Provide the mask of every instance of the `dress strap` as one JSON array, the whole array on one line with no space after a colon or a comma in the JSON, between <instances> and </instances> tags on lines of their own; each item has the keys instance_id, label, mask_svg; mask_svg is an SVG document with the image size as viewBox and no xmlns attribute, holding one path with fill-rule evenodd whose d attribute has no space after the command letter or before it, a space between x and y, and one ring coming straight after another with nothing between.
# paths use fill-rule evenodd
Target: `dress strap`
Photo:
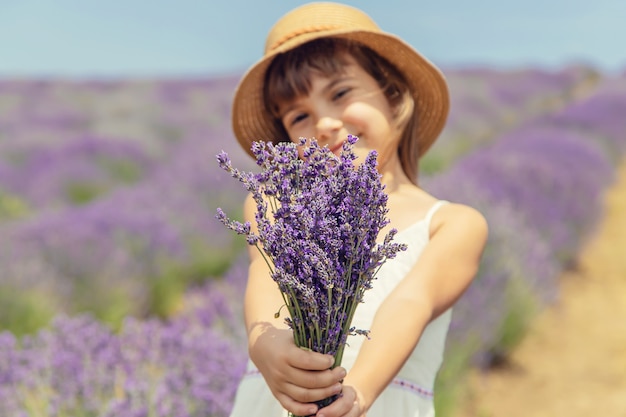
<instances>
[{"instance_id":1,"label":"dress strap","mask_svg":"<svg viewBox=\"0 0 626 417\"><path fill-rule=\"evenodd\" d=\"M444 200L439 200L429 209L424 219L426 223L426 224L430 225L431 220L436 211L442 206L449 203L448 201Z\"/></svg>"}]
</instances>

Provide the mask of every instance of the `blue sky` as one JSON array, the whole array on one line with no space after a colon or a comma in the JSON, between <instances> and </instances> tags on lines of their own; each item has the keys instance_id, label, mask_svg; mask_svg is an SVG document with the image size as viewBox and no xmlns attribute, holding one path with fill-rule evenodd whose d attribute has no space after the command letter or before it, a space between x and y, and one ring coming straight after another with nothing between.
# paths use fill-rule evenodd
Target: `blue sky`
<instances>
[{"instance_id":1,"label":"blue sky","mask_svg":"<svg viewBox=\"0 0 626 417\"><path fill-rule=\"evenodd\" d=\"M122 77L127 76L196 76L240 73L260 57L267 30L282 14L305 1L269 0L265 1L163 0L0 0L0 76ZM477 66L507 67L534 66L553 68L573 63L591 64L607 72L626 70L626 0L534 0L518 1L496 0L363 0L344 2L362 8L385 30L399 35L442 67Z\"/></svg>"}]
</instances>

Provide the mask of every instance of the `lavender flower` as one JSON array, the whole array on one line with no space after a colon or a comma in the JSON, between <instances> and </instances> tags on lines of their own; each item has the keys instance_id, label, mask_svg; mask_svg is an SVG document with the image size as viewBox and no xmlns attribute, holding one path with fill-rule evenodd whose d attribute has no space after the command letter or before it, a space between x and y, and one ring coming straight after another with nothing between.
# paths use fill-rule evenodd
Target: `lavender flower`
<instances>
[{"instance_id":1,"label":"lavender flower","mask_svg":"<svg viewBox=\"0 0 626 417\"><path fill-rule=\"evenodd\" d=\"M303 159L299 159L297 144L255 142L251 149L262 171L256 174L233 169L227 154L223 152L217 156L219 165L240 181L252 195L257 205L256 218L258 234L253 231L250 224L230 220L222 210L218 209L217 218L233 231L246 237L249 244L257 247L268 264L272 278L278 285L289 313L286 321L293 331L297 346L336 356L334 366L340 365L347 336L354 333L367 334L367 330L351 328L351 322L357 306L363 299L364 291L370 288L377 271L386 260L394 257L398 251L406 249L406 245L392 243L396 230L391 230L381 243L377 243L379 232L388 224L385 192L376 168L376 154L373 150L361 165L354 167L355 154L352 149L357 137L349 136L338 158L328 148L319 146L315 140L307 141L303 139L298 146L303 147Z\"/></svg>"},{"instance_id":2,"label":"lavender flower","mask_svg":"<svg viewBox=\"0 0 626 417\"><path fill-rule=\"evenodd\" d=\"M238 381L245 369L245 354L236 338L227 337L210 323L204 321L206 313L198 314L191 312L166 322L157 320L139 321L128 317L118 334L88 316L69 317L57 316L49 328L19 340L7 332L0 332L0 416L81 416L126 417L143 416L166 417L227 417ZM218 300L218 293L210 298Z\"/></svg>"}]
</instances>

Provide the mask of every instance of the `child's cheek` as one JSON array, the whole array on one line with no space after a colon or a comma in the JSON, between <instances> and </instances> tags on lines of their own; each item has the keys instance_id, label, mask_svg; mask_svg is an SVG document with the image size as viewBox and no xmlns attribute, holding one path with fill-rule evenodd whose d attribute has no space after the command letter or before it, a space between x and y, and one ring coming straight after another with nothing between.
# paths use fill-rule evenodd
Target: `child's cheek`
<instances>
[{"instance_id":1,"label":"child's cheek","mask_svg":"<svg viewBox=\"0 0 626 417\"><path fill-rule=\"evenodd\" d=\"M371 113L371 107L367 104L361 101L356 101L358 102L353 102L347 105L344 110L342 116L344 123L360 127L362 124L364 119L368 118L368 113Z\"/></svg>"}]
</instances>

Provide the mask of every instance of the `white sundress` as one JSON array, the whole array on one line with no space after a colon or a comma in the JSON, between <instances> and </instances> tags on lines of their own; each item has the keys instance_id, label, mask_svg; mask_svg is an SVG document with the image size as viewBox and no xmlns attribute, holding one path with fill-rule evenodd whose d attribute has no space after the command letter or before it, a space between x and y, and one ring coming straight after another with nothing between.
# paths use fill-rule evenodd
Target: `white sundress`
<instances>
[{"instance_id":1,"label":"white sundress","mask_svg":"<svg viewBox=\"0 0 626 417\"><path fill-rule=\"evenodd\" d=\"M435 414L433 402L433 387L437 373L442 363L446 337L450 324L452 311L449 309L434 320L426 327L417 345L396 377L377 399L367 413L367 417L433 417ZM433 215L446 201L441 200L434 204L423 219L396 234L394 242L405 243L409 246L406 251L398 253L395 259L387 261L379 271L371 289L366 291L364 303L359 305L353 319L353 325L360 329L369 329L376 312L383 301L415 264L429 239L430 222ZM274 397L254 364L249 360L247 370L238 388L233 409L230 417L287 417L288 413ZM344 353L342 365L348 372L354 363L365 337L361 336L350 336Z\"/></svg>"}]
</instances>

